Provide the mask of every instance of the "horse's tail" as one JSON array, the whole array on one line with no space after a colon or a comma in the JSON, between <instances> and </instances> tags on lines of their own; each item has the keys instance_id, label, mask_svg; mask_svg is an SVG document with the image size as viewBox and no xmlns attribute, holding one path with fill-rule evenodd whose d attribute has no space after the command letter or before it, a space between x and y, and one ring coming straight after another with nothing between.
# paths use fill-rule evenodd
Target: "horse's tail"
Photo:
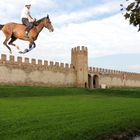
<instances>
[{"instance_id":1,"label":"horse's tail","mask_svg":"<svg viewBox=\"0 0 140 140\"><path fill-rule=\"evenodd\" d=\"M1 31L4 25L1 25L0 23L0 29Z\"/></svg>"}]
</instances>

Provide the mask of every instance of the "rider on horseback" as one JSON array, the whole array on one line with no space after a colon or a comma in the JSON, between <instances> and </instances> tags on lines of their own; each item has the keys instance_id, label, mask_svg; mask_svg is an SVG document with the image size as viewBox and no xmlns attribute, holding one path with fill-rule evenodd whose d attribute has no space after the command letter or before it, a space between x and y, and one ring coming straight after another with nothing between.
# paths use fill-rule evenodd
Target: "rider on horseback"
<instances>
[{"instance_id":1,"label":"rider on horseback","mask_svg":"<svg viewBox=\"0 0 140 140\"><path fill-rule=\"evenodd\" d=\"M26 27L25 34L27 37L30 30L33 26L33 24L32 24L35 20L35 18L34 20L30 14L30 10L29 12L31 5L30 3L26 3L24 8L23 9L21 14L22 22Z\"/></svg>"}]
</instances>

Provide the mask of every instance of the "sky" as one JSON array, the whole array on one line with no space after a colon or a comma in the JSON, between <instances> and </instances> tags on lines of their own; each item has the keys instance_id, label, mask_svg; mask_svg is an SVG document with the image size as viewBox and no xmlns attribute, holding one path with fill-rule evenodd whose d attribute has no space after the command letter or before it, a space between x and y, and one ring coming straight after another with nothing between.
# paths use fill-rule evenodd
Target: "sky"
<instances>
[{"instance_id":1,"label":"sky","mask_svg":"<svg viewBox=\"0 0 140 140\"><path fill-rule=\"evenodd\" d=\"M84 46L88 48L88 59L89 67L96 67L105 68L124 71L136 72L140 73L140 37L139 39L140 34L137 30L137 28L130 25L128 21L124 19L124 18L120 10L120 4L124 4L127 2L124 0L70 0L66 1L58 0L28 0L30 1L22 0L23 1L15 0L0 0L0 24L4 24L8 22L16 22L21 23L21 12L26 2L31 2L32 6L30 10L32 17L39 19L46 16L49 14L52 23L54 28L54 32L50 33L45 27L40 34L36 42L36 48L29 52L23 55L19 54L17 49L11 46L13 55L17 56L40 59L51 61L66 63L71 63L71 48L79 46ZM5 37L1 31L0 34L0 53L9 55L9 51L3 44ZM21 50L28 48L28 42L18 40L14 42L20 46Z\"/></svg>"}]
</instances>

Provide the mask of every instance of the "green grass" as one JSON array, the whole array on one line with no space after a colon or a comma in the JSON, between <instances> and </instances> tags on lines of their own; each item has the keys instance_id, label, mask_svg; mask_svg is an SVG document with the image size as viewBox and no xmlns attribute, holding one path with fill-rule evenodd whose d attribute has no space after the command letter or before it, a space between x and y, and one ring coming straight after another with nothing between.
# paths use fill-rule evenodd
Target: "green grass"
<instances>
[{"instance_id":1,"label":"green grass","mask_svg":"<svg viewBox=\"0 0 140 140\"><path fill-rule=\"evenodd\" d=\"M106 135L110 135L120 133L124 131L132 131L140 127L140 88L134 89L119 89L91 90L79 88L56 88L34 87L27 87L5 86L0 86L0 140L97 140L97 138Z\"/></svg>"}]
</instances>

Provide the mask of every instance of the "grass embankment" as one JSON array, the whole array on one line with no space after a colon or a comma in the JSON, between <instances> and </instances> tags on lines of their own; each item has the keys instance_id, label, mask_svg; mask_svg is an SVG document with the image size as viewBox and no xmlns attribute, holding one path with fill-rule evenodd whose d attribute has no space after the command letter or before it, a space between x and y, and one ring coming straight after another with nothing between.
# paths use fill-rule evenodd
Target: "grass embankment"
<instances>
[{"instance_id":1,"label":"grass embankment","mask_svg":"<svg viewBox=\"0 0 140 140\"><path fill-rule=\"evenodd\" d=\"M116 134L125 131L130 131L140 127L140 89L119 89L93 90L73 88L55 88L33 87L24 87L0 86L0 140L96 140L100 136Z\"/></svg>"}]
</instances>

